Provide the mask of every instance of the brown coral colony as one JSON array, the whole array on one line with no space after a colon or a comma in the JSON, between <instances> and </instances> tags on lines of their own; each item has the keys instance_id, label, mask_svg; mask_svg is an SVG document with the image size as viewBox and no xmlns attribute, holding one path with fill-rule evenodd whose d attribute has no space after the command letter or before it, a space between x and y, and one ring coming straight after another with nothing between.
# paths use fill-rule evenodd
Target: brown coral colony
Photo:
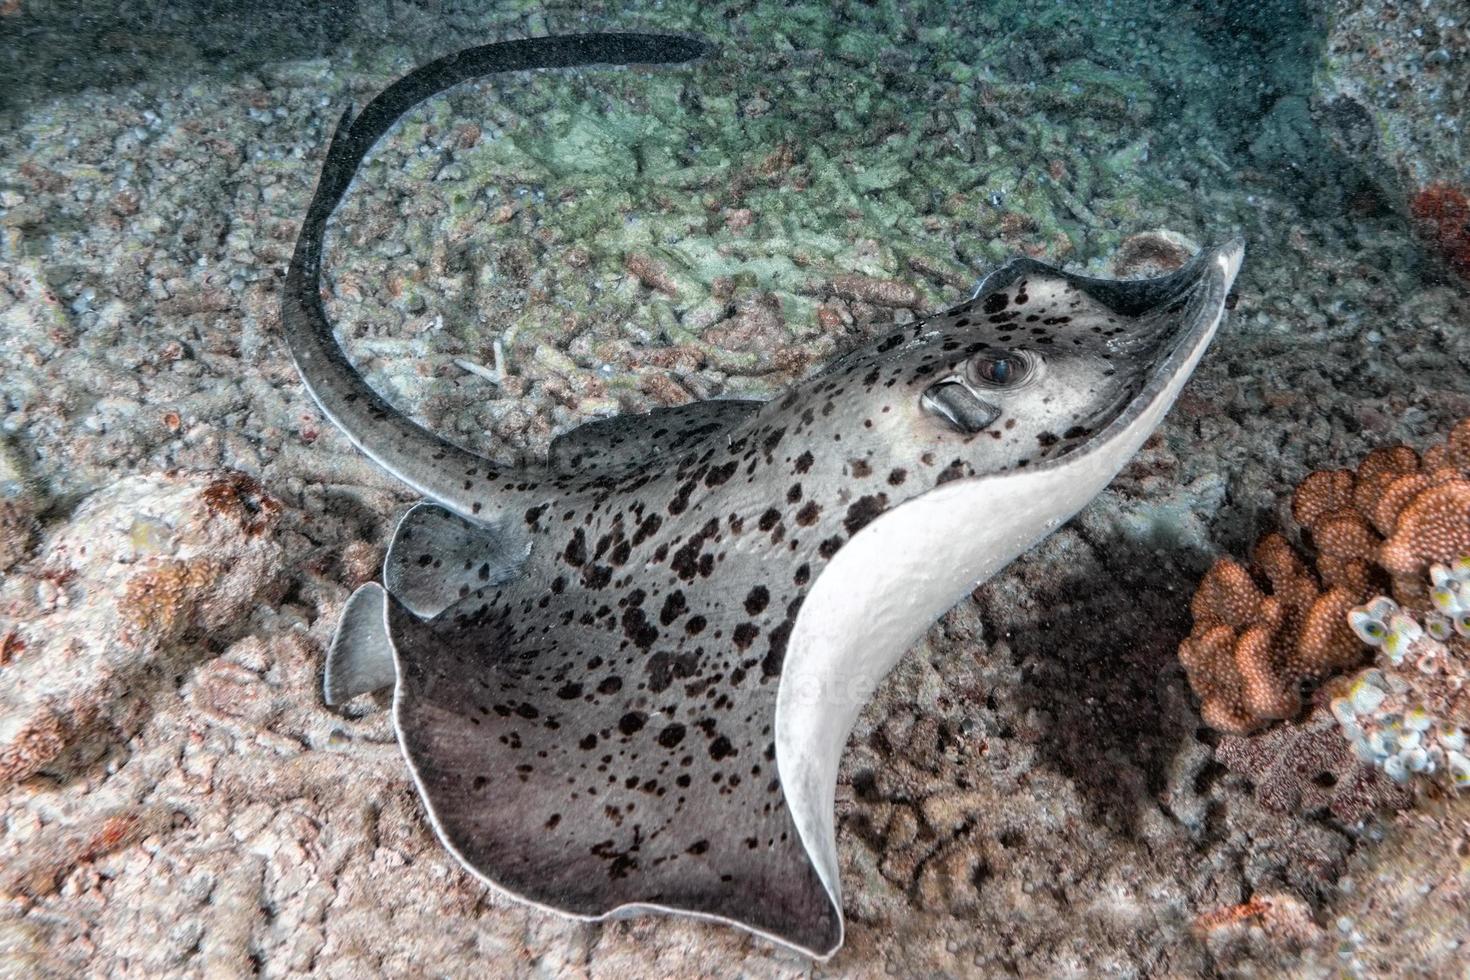
<instances>
[{"instance_id":1,"label":"brown coral colony","mask_svg":"<svg viewBox=\"0 0 1470 980\"><path fill-rule=\"evenodd\" d=\"M1405 609L1428 610L1428 566L1470 552L1470 421L1459 422L1445 442L1420 455L1403 445L1370 452L1357 469L1313 472L1296 488L1291 512L1315 558L1311 569L1281 534L1268 534L1255 546L1251 568L1221 557L1203 578L1191 604L1195 628L1178 650L1208 726L1239 735L1300 712L1302 686L1363 662L1370 652L1348 628L1347 611L1378 593L1389 592Z\"/></svg>"}]
</instances>

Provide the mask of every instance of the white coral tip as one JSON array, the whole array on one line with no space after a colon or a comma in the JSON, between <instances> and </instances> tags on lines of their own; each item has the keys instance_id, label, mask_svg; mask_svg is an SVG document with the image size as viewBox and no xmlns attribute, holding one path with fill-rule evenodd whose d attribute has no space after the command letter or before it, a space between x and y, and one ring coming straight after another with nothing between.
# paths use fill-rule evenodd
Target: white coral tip
<instances>
[{"instance_id":1,"label":"white coral tip","mask_svg":"<svg viewBox=\"0 0 1470 980\"><path fill-rule=\"evenodd\" d=\"M1458 788L1463 788L1470 785L1470 758L1456 751L1450 751L1446 753L1447 766L1453 785Z\"/></svg>"},{"instance_id":2,"label":"white coral tip","mask_svg":"<svg viewBox=\"0 0 1470 980\"><path fill-rule=\"evenodd\" d=\"M1365 679L1360 679L1353 687L1350 693L1351 701L1356 714L1370 714L1380 706L1386 697L1385 692Z\"/></svg>"}]
</instances>

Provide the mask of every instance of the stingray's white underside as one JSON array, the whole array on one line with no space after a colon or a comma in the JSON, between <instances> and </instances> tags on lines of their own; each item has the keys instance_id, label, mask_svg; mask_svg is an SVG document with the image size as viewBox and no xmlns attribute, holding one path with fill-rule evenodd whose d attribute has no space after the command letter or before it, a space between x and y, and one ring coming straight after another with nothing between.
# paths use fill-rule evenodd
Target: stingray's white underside
<instances>
[{"instance_id":1,"label":"stingray's white underside","mask_svg":"<svg viewBox=\"0 0 1470 980\"><path fill-rule=\"evenodd\" d=\"M834 800L839 759L856 719L885 675L938 618L975 588L1072 517L1101 492L1153 432L1191 374L1218 327L1224 309L1219 307L1187 333L1156 369L1154 383L1086 449L1044 467L948 482L886 513L858 532L834 557L806 596L789 640L777 694L775 737L778 773L794 823L840 918L841 899L834 831ZM1215 254L1224 297L1239 270L1244 245L1234 243Z\"/></svg>"}]
</instances>

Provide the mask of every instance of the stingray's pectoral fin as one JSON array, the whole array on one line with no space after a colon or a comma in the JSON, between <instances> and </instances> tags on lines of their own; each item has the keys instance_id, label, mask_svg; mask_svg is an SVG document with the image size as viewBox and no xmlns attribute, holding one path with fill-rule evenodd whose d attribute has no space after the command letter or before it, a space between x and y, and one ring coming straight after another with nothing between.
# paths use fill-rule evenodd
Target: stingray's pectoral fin
<instances>
[{"instance_id":1,"label":"stingray's pectoral fin","mask_svg":"<svg viewBox=\"0 0 1470 980\"><path fill-rule=\"evenodd\" d=\"M396 669L387 627L387 594L378 583L368 583L356 590L346 604L327 657L324 675L324 700L330 706L338 706L358 695L391 686L396 681Z\"/></svg>"},{"instance_id":2,"label":"stingray's pectoral fin","mask_svg":"<svg viewBox=\"0 0 1470 980\"><path fill-rule=\"evenodd\" d=\"M645 671L614 659L623 636L604 630L550 631L587 599L569 590L553 594L528 579L519 579L480 602L464 602L434 620L422 621L391 602L387 616L400 673L394 707L398 736L435 830L455 857L481 879L522 901L588 920L654 911L692 914L738 925L818 957L831 956L842 940L841 910L820 876L785 808L760 684L722 690L723 710L676 703L686 680L670 665L671 680L652 680L665 695L655 703Z\"/></svg>"},{"instance_id":3,"label":"stingray's pectoral fin","mask_svg":"<svg viewBox=\"0 0 1470 980\"><path fill-rule=\"evenodd\" d=\"M398 524L384 564L384 585L389 593L419 618L432 618L475 590L497 586L513 578L529 553L529 540L523 535L468 521L437 504L421 502L410 509Z\"/></svg>"}]
</instances>

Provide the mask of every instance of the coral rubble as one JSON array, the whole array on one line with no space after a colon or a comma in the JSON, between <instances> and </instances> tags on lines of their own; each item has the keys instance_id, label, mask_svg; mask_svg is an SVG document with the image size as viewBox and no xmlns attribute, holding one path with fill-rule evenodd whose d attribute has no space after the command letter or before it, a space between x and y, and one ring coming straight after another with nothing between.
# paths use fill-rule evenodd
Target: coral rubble
<instances>
[{"instance_id":1,"label":"coral rubble","mask_svg":"<svg viewBox=\"0 0 1470 980\"><path fill-rule=\"evenodd\" d=\"M228 633L240 623L280 573L280 548L272 533L282 506L249 477L229 471L196 475L175 473L127 478L85 500L68 525L49 538L36 562L7 577L0 599L0 630L7 651L4 688L0 688L0 786L28 777L47 766L82 736L102 727L127 732L146 709L139 690L146 675L159 673L164 658L190 630Z\"/></svg>"}]
</instances>

